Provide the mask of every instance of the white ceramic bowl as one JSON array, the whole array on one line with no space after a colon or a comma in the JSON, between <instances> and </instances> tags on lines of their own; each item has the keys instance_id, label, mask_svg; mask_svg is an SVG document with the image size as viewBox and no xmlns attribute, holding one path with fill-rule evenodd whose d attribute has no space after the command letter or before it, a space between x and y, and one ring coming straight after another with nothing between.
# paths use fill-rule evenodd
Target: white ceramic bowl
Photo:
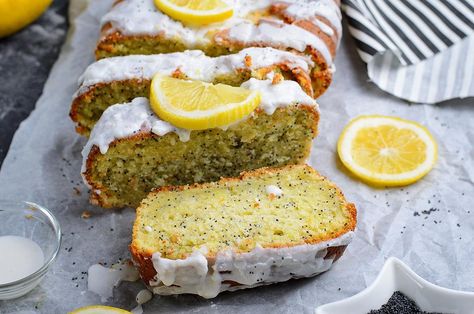
<instances>
[{"instance_id":1,"label":"white ceramic bowl","mask_svg":"<svg viewBox=\"0 0 474 314\"><path fill-rule=\"evenodd\" d=\"M361 292L349 298L343 300L318 307L315 311L316 314L366 314L375 309L380 309L382 305L386 303L395 291L399 291L416 302L422 311L456 314L474 314L474 293L453 290L437 286L425 280L412 271L410 268L397 258L391 257L386 262L380 273L374 282L367 288Z\"/></svg>"}]
</instances>

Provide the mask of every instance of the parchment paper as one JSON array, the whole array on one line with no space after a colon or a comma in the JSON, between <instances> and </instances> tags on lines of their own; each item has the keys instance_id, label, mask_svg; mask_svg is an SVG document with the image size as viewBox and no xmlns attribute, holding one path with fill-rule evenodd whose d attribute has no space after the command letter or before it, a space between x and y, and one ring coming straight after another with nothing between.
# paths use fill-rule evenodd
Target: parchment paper
<instances>
[{"instance_id":1,"label":"parchment paper","mask_svg":"<svg viewBox=\"0 0 474 314\"><path fill-rule=\"evenodd\" d=\"M298 280L266 287L222 294L213 300L206 300L196 296L163 297L157 296L144 306L145 313L312 313L316 306L356 294L373 281L387 257L395 256L403 260L424 278L445 287L474 291L473 249L474 219L474 169L474 104L472 98L445 103L440 106L411 105L388 95L367 81L365 66L359 59L349 36L345 36L336 59L337 69L332 86L319 101L322 113L319 135L314 144L310 164L341 186L349 200L357 204L359 221L355 239L332 270L315 278ZM96 208L88 204L87 190L80 177L81 150L86 140L75 134L73 124L68 117L69 107L78 77L89 63L93 62L93 49L98 35L99 19L112 1L93 1L87 9L85 1L71 1L71 20L74 25L45 86L44 92L31 116L23 122L16 134L0 173L0 198L33 201L50 208L59 219L64 233L63 245L58 259L40 286L27 296L13 301L0 301L0 313L63 313L80 306L100 303L100 297L87 290L87 270L90 265L100 262L110 264L129 257L128 248L134 214L132 209L115 212ZM352 118L361 114L388 114L416 120L427 126L433 133L439 143L439 159L435 168L427 177L415 184L405 188L374 189L356 180L344 171L336 156L336 141L344 125ZM135 307L135 294L144 287L141 282L125 282L115 289L114 297L106 303L128 309ZM88 209L93 215L88 219L81 219L81 213Z\"/></svg>"}]
</instances>

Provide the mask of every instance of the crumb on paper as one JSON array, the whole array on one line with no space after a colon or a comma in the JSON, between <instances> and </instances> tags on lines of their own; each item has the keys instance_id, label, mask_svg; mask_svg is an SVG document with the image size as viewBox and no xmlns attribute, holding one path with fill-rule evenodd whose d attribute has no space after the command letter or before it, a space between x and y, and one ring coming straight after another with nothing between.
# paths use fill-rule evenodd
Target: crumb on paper
<instances>
[{"instance_id":1,"label":"crumb on paper","mask_svg":"<svg viewBox=\"0 0 474 314\"><path fill-rule=\"evenodd\" d=\"M81 217L81 218L85 219L89 219L92 215L89 211L86 210L82 212Z\"/></svg>"},{"instance_id":2,"label":"crumb on paper","mask_svg":"<svg viewBox=\"0 0 474 314\"><path fill-rule=\"evenodd\" d=\"M143 290L139 291L136 297L136 302L141 305L145 303L146 303L151 300L153 296L151 292L150 291L146 289L141 289Z\"/></svg>"},{"instance_id":3,"label":"crumb on paper","mask_svg":"<svg viewBox=\"0 0 474 314\"><path fill-rule=\"evenodd\" d=\"M32 204L27 203L28 207L28 209L32 211L36 211L37 209L37 207Z\"/></svg>"}]
</instances>

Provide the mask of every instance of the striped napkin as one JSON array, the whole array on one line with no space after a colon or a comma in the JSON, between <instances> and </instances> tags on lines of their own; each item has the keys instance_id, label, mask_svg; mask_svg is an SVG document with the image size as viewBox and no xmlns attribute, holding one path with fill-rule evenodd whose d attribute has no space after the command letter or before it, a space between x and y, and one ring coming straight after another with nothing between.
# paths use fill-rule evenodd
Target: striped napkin
<instances>
[{"instance_id":1,"label":"striped napkin","mask_svg":"<svg viewBox=\"0 0 474 314\"><path fill-rule=\"evenodd\" d=\"M369 78L382 89L398 97L417 103L435 103L454 98L474 96L474 0L343 0L342 8L347 17L350 32L355 40L358 52L363 61L367 63Z\"/></svg>"}]
</instances>

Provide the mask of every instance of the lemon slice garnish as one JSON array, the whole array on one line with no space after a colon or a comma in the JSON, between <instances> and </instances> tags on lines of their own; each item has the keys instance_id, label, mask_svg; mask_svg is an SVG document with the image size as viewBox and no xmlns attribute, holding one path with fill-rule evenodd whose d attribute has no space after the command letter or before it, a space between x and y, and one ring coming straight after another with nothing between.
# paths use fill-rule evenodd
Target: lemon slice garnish
<instances>
[{"instance_id":1,"label":"lemon slice garnish","mask_svg":"<svg viewBox=\"0 0 474 314\"><path fill-rule=\"evenodd\" d=\"M437 159L437 145L433 137L427 129L415 122L394 117L371 115L369 116L361 116L353 120L345 127L338 141L338 154L343 164L354 174L364 180L375 185L396 186L402 186L410 184L420 179L432 169Z\"/></svg>"},{"instance_id":2,"label":"lemon slice garnish","mask_svg":"<svg viewBox=\"0 0 474 314\"><path fill-rule=\"evenodd\" d=\"M0 0L0 38L14 33L36 20L48 7L51 4L52 0L37 0L33 1L29 0L18 0L12 1Z\"/></svg>"},{"instance_id":3,"label":"lemon slice garnish","mask_svg":"<svg viewBox=\"0 0 474 314\"><path fill-rule=\"evenodd\" d=\"M151 84L150 99L151 107L156 114L162 119L178 127L190 130L199 130L225 126L237 121L247 116L254 111L260 102L260 92L254 91L239 87L235 87L223 84L213 84L200 81L183 80L157 74L154 77Z\"/></svg>"},{"instance_id":4,"label":"lemon slice garnish","mask_svg":"<svg viewBox=\"0 0 474 314\"><path fill-rule=\"evenodd\" d=\"M203 25L223 21L229 18L233 15L233 8L223 1L219 0L154 0L156 7L169 16L186 24Z\"/></svg>"},{"instance_id":5,"label":"lemon slice garnish","mask_svg":"<svg viewBox=\"0 0 474 314\"><path fill-rule=\"evenodd\" d=\"M96 305L91 305L93 306L88 306L79 308L71 312L68 313L70 314L131 314L131 312L121 309L113 307L108 306Z\"/></svg>"}]
</instances>

